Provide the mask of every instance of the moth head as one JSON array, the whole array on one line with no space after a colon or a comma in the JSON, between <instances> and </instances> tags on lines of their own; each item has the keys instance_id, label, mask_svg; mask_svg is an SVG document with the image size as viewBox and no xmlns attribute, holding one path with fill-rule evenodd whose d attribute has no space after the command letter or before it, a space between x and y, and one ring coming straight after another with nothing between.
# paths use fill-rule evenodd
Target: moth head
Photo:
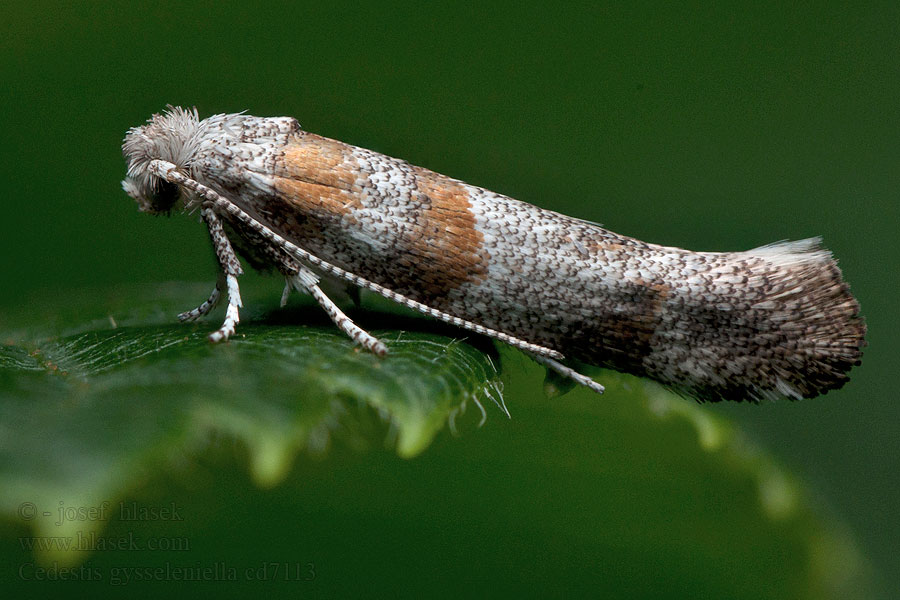
<instances>
[{"instance_id":1,"label":"moth head","mask_svg":"<svg viewBox=\"0 0 900 600\"><path fill-rule=\"evenodd\" d=\"M140 210L154 214L170 212L175 205L183 202L183 193L179 186L150 173L149 166L152 160L158 159L173 163L179 168L189 172L199 143L202 124L195 108L190 110L170 106L165 113L153 115L145 125L132 128L127 132L123 144L123 152L127 166L127 176L122 182L123 190L137 202Z\"/></svg>"}]
</instances>

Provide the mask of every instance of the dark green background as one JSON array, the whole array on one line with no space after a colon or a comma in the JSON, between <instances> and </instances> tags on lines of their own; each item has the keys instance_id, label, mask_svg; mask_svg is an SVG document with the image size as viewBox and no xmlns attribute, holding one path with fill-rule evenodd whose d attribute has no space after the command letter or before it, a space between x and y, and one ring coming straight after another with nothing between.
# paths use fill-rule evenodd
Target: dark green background
<instances>
[{"instance_id":1,"label":"dark green background","mask_svg":"<svg viewBox=\"0 0 900 600\"><path fill-rule=\"evenodd\" d=\"M184 6L142 2L52 4L39 2L6 6L0 28L0 59L3 204L0 306L20 305L33 297L64 296L68 289L167 279L213 281L212 264L204 233L191 218L153 219L139 214L118 186L124 171L119 145L127 127L138 125L167 104L196 105L202 115L247 109L253 115L293 115L310 131L383 152L526 201L602 223L615 231L650 241L701 250L740 250L778 240L823 235L860 300L871 331L864 362L845 389L808 402L709 406L741 423L787 464L803 475L853 531L885 580L899 581L900 411L896 390L898 223L900 100L900 3L849 9L842 3L805 4L755 3L725 8L716 3L598 5L591 9L487 4L472 10L454 4L356 5L210 2Z\"/></svg>"}]
</instances>

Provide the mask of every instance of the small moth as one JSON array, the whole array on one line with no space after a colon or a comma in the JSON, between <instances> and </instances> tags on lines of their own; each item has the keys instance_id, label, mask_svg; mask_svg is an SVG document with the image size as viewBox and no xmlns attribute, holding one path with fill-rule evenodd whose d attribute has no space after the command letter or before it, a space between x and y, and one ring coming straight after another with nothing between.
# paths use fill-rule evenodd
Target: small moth
<instances>
[{"instance_id":1,"label":"small moth","mask_svg":"<svg viewBox=\"0 0 900 600\"><path fill-rule=\"evenodd\" d=\"M866 330L859 308L830 253L815 239L777 243L741 252L697 252L647 243L465 183L394 158L306 132L294 118L222 114L200 120L197 111L173 108L128 131L123 146L128 172L122 186L145 213L165 213L175 208L200 209L220 265L220 278L207 301L178 317L187 322L209 313L224 293L228 303L223 325L209 336L212 341L224 340L234 333L241 305L238 277L243 272L237 254L255 267L274 267L287 279L283 301L292 289L311 294L341 329L362 346L380 356L387 353L386 345L354 324L318 287L321 277L337 278L348 285L368 289L415 310L520 348L549 369L602 393L602 386L561 361L567 358L651 378L699 400L755 400L780 397L809 398L844 385L851 367L859 364Z\"/></svg>"}]
</instances>

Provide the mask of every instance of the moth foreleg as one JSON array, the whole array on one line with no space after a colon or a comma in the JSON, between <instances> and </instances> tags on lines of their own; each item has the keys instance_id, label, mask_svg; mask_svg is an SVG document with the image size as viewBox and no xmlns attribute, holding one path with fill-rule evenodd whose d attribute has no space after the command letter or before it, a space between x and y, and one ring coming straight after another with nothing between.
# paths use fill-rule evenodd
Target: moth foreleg
<instances>
[{"instance_id":1,"label":"moth foreleg","mask_svg":"<svg viewBox=\"0 0 900 600\"><path fill-rule=\"evenodd\" d=\"M208 228L210 236L221 270L225 277L225 285L228 301L225 319L222 326L208 336L211 342L216 342L226 340L235 333L235 328L239 320L239 309L242 305L237 278L243 271L223 228L221 222L212 209L202 208L201 215Z\"/></svg>"},{"instance_id":2,"label":"moth foreleg","mask_svg":"<svg viewBox=\"0 0 900 600\"><path fill-rule=\"evenodd\" d=\"M183 312L178 315L178 319L182 322L191 322L196 320L212 311L218 304L221 297L221 289L225 287L224 276L219 278L208 299L197 307L188 311Z\"/></svg>"}]
</instances>

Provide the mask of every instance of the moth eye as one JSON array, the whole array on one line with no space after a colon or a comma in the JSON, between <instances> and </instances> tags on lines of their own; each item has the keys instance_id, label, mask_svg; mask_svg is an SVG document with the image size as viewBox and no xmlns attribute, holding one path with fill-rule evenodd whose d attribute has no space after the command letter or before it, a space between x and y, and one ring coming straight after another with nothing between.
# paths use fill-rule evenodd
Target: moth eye
<instances>
[{"instance_id":1,"label":"moth eye","mask_svg":"<svg viewBox=\"0 0 900 600\"><path fill-rule=\"evenodd\" d=\"M161 179L151 190L147 200L153 212L169 212L180 196L180 190L178 185Z\"/></svg>"}]
</instances>

